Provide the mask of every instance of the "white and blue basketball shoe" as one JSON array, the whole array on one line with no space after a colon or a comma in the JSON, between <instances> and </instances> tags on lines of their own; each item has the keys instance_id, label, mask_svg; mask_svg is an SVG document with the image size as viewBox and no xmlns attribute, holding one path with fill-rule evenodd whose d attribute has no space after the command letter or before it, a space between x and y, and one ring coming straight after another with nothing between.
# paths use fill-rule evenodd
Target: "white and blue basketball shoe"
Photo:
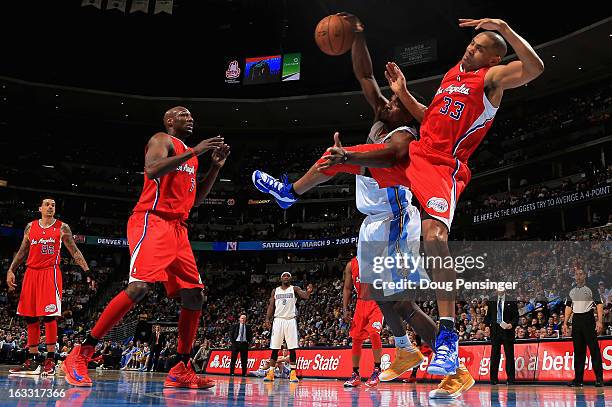
<instances>
[{"instance_id":1,"label":"white and blue basketball shoe","mask_svg":"<svg viewBox=\"0 0 612 407\"><path fill-rule=\"evenodd\" d=\"M455 329L451 330L441 326L435 341L434 351L435 355L433 359L429 364L427 370L428 374L445 376L448 375L455 375L456 371L459 366L458 351L458 335Z\"/></svg>"},{"instance_id":2,"label":"white and blue basketball shoe","mask_svg":"<svg viewBox=\"0 0 612 407\"><path fill-rule=\"evenodd\" d=\"M255 187L260 191L272 195L275 199L278 205L283 209L289 208L289 207L298 200L291 191L292 184L288 183L287 175L283 175L280 180L279 180L264 172L259 170L255 170L252 175L252 181Z\"/></svg>"}]
</instances>

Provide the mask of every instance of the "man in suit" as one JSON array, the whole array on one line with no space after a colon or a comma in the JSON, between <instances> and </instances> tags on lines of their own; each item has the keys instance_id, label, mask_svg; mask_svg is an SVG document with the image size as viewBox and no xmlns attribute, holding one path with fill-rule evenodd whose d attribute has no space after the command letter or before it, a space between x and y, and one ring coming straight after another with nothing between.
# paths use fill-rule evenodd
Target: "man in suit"
<instances>
[{"instance_id":1,"label":"man in suit","mask_svg":"<svg viewBox=\"0 0 612 407\"><path fill-rule=\"evenodd\" d=\"M242 376L246 376L247 371L248 353L248 348L249 344L252 340L252 331L250 325L246 324L247 318L243 313L239 318L239 323L233 325L230 331L230 339L232 344L232 348L230 368L230 375L234 375L235 365L238 353L240 352L242 372Z\"/></svg>"},{"instance_id":2,"label":"man in suit","mask_svg":"<svg viewBox=\"0 0 612 407\"><path fill-rule=\"evenodd\" d=\"M158 366L158 362L160 354L164 347L166 342L165 334L161 332L161 328L159 324L154 325L152 333L148 341L150 345L151 351L151 356L147 367L147 371L159 371Z\"/></svg>"},{"instance_id":3,"label":"man in suit","mask_svg":"<svg viewBox=\"0 0 612 407\"><path fill-rule=\"evenodd\" d=\"M511 301L506 294L505 290L502 288L497 290L497 299L488 302L488 309L485 319L485 323L491 326L491 341L492 345L491 356L490 380L492 385L498 384L498 376L501 351L501 346L503 343L506 360L507 385L514 384L515 380L514 345L515 331L519 318L517 301Z\"/></svg>"}]
</instances>

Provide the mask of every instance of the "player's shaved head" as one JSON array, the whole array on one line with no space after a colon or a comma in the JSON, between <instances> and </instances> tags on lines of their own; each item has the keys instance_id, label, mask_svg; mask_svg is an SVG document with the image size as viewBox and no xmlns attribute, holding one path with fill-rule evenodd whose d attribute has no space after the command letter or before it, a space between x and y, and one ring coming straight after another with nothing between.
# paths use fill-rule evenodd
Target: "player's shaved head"
<instances>
[{"instance_id":1,"label":"player's shaved head","mask_svg":"<svg viewBox=\"0 0 612 407\"><path fill-rule=\"evenodd\" d=\"M179 113L183 112L188 111L188 109L182 106L175 106L165 112L163 119L164 124L167 130L169 127L168 119L174 119Z\"/></svg>"},{"instance_id":2,"label":"player's shaved head","mask_svg":"<svg viewBox=\"0 0 612 407\"><path fill-rule=\"evenodd\" d=\"M485 31L479 34L488 38L491 42L490 48L498 57L502 58L506 55L507 51L507 46L506 42L503 37L499 34L495 32L491 31Z\"/></svg>"}]
</instances>

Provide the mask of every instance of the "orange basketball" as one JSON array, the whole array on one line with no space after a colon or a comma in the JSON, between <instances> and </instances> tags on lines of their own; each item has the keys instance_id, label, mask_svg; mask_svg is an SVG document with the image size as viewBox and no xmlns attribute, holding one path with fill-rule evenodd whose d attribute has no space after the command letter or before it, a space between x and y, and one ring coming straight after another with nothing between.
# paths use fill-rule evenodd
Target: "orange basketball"
<instances>
[{"instance_id":1,"label":"orange basketball","mask_svg":"<svg viewBox=\"0 0 612 407\"><path fill-rule=\"evenodd\" d=\"M337 15L329 15L321 20L317 25L315 31L315 40L318 46L324 54L335 56L344 54L351 48L354 37L353 29L350 23L342 17Z\"/></svg>"}]
</instances>

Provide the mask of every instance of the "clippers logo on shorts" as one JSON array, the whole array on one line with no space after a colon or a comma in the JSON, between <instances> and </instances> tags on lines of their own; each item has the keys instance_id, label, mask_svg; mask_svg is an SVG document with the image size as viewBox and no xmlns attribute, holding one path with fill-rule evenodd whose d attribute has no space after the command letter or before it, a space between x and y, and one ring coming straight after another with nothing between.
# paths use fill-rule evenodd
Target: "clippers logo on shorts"
<instances>
[{"instance_id":1,"label":"clippers logo on shorts","mask_svg":"<svg viewBox=\"0 0 612 407\"><path fill-rule=\"evenodd\" d=\"M391 364L391 358L389 354L383 354L381 357L381 370L383 370L383 371L389 368Z\"/></svg>"},{"instance_id":2,"label":"clippers logo on shorts","mask_svg":"<svg viewBox=\"0 0 612 407\"><path fill-rule=\"evenodd\" d=\"M219 355L215 355L214 359L211 361L210 366L210 367L215 368L219 367L220 365Z\"/></svg>"},{"instance_id":3,"label":"clippers logo on shorts","mask_svg":"<svg viewBox=\"0 0 612 407\"><path fill-rule=\"evenodd\" d=\"M443 198L433 197L429 199L427 203L427 207L430 208L439 213L443 213L447 211L449 207L448 202Z\"/></svg>"},{"instance_id":4,"label":"clippers logo on shorts","mask_svg":"<svg viewBox=\"0 0 612 407\"><path fill-rule=\"evenodd\" d=\"M378 321L377 321L372 324L372 326L373 328L380 331L382 330L382 324Z\"/></svg>"},{"instance_id":5,"label":"clippers logo on shorts","mask_svg":"<svg viewBox=\"0 0 612 407\"><path fill-rule=\"evenodd\" d=\"M47 304L49 305L45 306L44 311L50 313L54 312L58 309L57 308L55 304Z\"/></svg>"}]
</instances>

